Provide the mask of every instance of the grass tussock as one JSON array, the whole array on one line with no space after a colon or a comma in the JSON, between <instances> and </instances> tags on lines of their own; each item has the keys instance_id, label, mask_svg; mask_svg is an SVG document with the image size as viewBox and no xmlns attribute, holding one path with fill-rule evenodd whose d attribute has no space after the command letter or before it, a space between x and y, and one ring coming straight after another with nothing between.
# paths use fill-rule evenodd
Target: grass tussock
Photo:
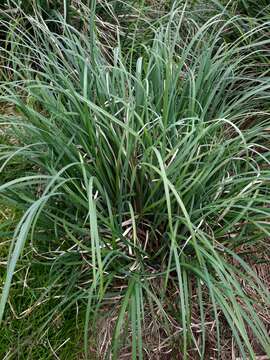
<instances>
[{"instance_id":1,"label":"grass tussock","mask_svg":"<svg viewBox=\"0 0 270 360\"><path fill-rule=\"evenodd\" d=\"M61 17L54 21L57 32L39 17L26 17L32 31L26 32L21 21L9 32L2 49L3 77L0 102L9 104L16 110L10 116L1 115L1 126L6 127L13 141L1 144L1 200L5 207L16 207L19 211L11 241L0 306L0 318L6 321L15 313L8 296L22 286L33 291L29 307L23 300L18 310L23 317L43 309L34 326L30 321L21 335L35 343L45 339L56 324L66 329L72 320L70 313L76 314L73 326L77 329L77 343L84 349L79 354L86 359L101 358L164 359L215 358L239 356L244 359L255 359L257 355L270 355L270 343L265 314L269 311L269 291L252 266L252 247L266 249L270 231L269 220L270 189L269 114L269 40L266 34L269 23L254 21L244 33L245 18L229 17L226 9L201 24L197 13L175 3L165 17L151 24L145 44L136 43L136 25L126 43L121 36L114 37L114 47L105 47L92 15L89 27L82 32ZM32 271L46 271L46 282L35 287L14 283L16 277L34 284L28 273ZM50 351L57 353L66 343L60 332L55 337L55 346L49 343ZM1 226L5 230L10 221L4 219ZM15 356L17 349L11 348L9 356Z\"/></svg>"}]
</instances>

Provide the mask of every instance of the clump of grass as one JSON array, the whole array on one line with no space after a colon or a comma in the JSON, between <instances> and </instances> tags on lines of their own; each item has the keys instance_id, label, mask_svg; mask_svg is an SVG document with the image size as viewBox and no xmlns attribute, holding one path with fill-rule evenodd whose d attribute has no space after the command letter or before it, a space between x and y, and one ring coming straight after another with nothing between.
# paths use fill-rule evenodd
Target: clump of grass
<instances>
[{"instance_id":1,"label":"clump of grass","mask_svg":"<svg viewBox=\"0 0 270 360\"><path fill-rule=\"evenodd\" d=\"M200 358L209 358L210 333L207 324L211 323L215 357L220 356L225 322L241 357L254 359L256 355L249 334L249 328L264 352L269 355L269 337L259 316L254 310L254 299L243 291L240 278L248 281L256 294L256 306L269 306L269 294L258 278L235 250L240 245L262 241L269 236L269 180L269 114L266 110L270 86L269 77L258 73L256 60L267 42L259 37L264 27L256 27L234 42L227 43L222 35L235 20L224 21L216 16L200 27L184 12L174 8L169 18L169 23L155 31L153 40L139 57L134 44L128 57L123 55L120 41L112 53L113 61L107 60L96 41L93 21L88 32L82 34L65 22L63 34L55 34L43 23L31 18L34 35L25 34L19 26L9 36L11 51L4 56L13 72L13 81L1 84L2 101L14 104L19 115L0 119L3 125L8 123L19 142L11 147L1 146L2 171L6 171L5 179L0 186L1 196L7 202L15 203L25 212L17 225L12 242L0 307L2 319L17 263L27 241L34 250L33 258L38 257L43 264L50 267L51 285L47 286L46 295L54 286L60 296L59 301L44 317L36 336L49 329L52 319L73 309L84 315L84 350L86 359L90 356L89 337L101 323L100 319L109 317L113 325L105 352L117 360L125 350L132 359L149 357L146 329L150 327L158 332L152 351L155 355L158 348L172 351L186 359L194 349ZM7 171L14 162L25 164L14 173Z\"/></svg>"}]
</instances>

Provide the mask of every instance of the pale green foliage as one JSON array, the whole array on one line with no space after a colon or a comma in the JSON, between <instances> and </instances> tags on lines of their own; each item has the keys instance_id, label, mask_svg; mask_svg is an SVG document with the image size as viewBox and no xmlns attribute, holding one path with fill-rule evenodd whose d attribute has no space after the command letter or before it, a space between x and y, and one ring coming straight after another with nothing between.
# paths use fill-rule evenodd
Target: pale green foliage
<instances>
[{"instance_id":1,"label":"pale green foliage","mask_svg":"<svg viewBox=\"0 0 270 360\"><path fill-rule=\"evenodd\" d=\"M188 358L188 350L197 344L193 327L192 309L195 300L199 307L198 321L201 329L198 351L200 358L205 358L207 335L205 324L209 303L215 326L217 352L221 353L222 323L226 321L242 358L256 358L247 330L248 325L266 353L270 354L268 334L253 307L253 300L243 291L240 280L245 278L260 296L261 306L269 305L269 294L249 267L234 250L240 245L263 241L269 234L269 206L270 200L269 177L269 116L267 107L270 87L269 75L259 69L269 60L263 49L270 41L264 37L266 26L256 26L234 42L226 39L226 29L239 26L235 19L225 20L217 16L210 19L202 26L197 25L190 15L175 6L159 28L152 27L152 41L138 54L135 41L127 53L123 53L119 41L109 61L97 42L93 17L89 32L83 34L63 22L63 34L52 33L44 23L31 19L33 34L26 34L18 24L8 39L11 49L2 55L12 73L12 81L1 84L2 101L13 103L20 115L1 117L2 124L9 124L20 143L13 146L1 146L2 171L8 171L0 190L5 202L16 202L25 212L14 233L0 308L2 318L17 262L28 240L37 251L45 247L49 254L56 242L57 249L50 261L52 268L63 260L63 275L72 278L68 289L62 289L65 296L46 318L36 335L49 326L55 312L64 312L79 302L81 311L85 311L84 352L89 359L89 323L102 315L102 308L112 297L118 315L109 351L116 360L125 338L130 344L133 359L144 359L143 333L146 309L151 309L152 317L156 311L163 328L170 329L166 305L173 293L175 304L174 317L180 328L177 345L184 358ZM24 168L8 175L9 167L16 168L16 162L25 164ZM154 282L163 284L157 291Z\"/></svg>"}]
</instances>

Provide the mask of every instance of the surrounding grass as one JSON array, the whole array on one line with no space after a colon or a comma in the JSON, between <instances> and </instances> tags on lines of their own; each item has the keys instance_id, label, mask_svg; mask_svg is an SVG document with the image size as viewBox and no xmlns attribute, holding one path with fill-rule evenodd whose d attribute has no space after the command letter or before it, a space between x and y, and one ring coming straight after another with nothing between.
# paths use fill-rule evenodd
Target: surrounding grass
<instances>
[{"instance_id":1,"label":"surrounding grass","mask_svg":"<svg viewBox=\"0 0 270 360\"><path fill-rule=\"evenodd\" d=\"M126 358L134 359L163 358L168 353L171 359L221 358L227 346L225 339L229 338L234 354L244 359L255 359L258 354L270 354L269 334L260 313L269 308L269 292L237 250L242 246L263 246L269 238L270 193L269 54L268 21L234 16L221 4L211 4L205 21L197 11L203 4L195 1L191 9L182 2L171 4L158 21L155 15L151 22L147 2L140 5L145 17L137 16L135 23L120 24L131 29L126 38L116 30L108 43L92 8L89 26L82 32L59 15L48 24L39 16L21 15L13 28L3 19L2 27L6 40L2 52L1 102L11 104L15 110L12 115L1 115L1 124L10 137L1 144L1 206L13 214L2 219L1 229L10 242L8 259L0 306L0 316L2 320L0 352L8 358L44 358L57 356L61 359ZM252 288L252 296L242 287L245 282ZM146 31L141 32L142 21L150 26ZM31 31L24 32L26 23L31 25Z\"/></svg>"}]
</instances>

